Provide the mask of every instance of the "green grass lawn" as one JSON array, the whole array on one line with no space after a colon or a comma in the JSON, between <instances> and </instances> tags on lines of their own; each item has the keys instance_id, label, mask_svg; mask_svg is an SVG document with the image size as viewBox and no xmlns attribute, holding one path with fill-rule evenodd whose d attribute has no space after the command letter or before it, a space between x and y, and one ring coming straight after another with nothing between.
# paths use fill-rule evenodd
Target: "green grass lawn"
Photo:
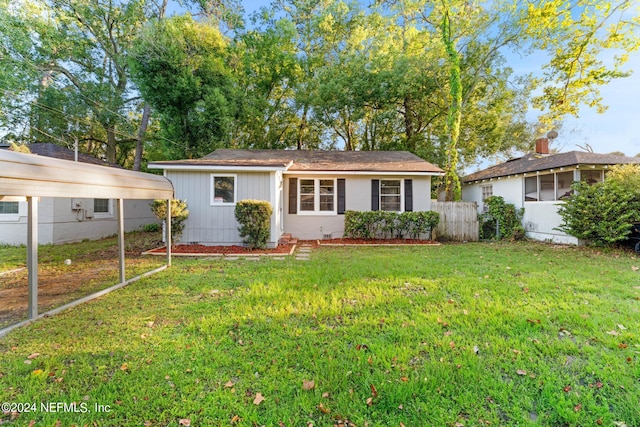
<instances>
[{"instance_id":1,"label":"green grass lawn","mask_svg":"<svg viewBox=\"0 0 640 427\"><path fill-rule=\"evenodd\" d=\"M338 248L314 250L309 262L286 260L241 261L174 259L174 267L102 298L18 330L0 340L0 401L36 404L35 411L13 415L0 413L0 425L54 425L59 419L62 426L334 426L541 426L640 426L640 259L634 254L532 244L479 244L394 248ZM41 405L52 405L57 412L45 412Z\"/></svg>"}]
</instances>

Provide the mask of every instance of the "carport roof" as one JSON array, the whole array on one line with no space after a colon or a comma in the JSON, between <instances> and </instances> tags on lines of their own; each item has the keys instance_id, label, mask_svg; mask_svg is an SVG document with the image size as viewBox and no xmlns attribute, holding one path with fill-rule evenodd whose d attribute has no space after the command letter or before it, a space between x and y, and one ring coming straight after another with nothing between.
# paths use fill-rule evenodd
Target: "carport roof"
<instances>
[{"instance_id":1,"label":"carport roof","mask_svg":"<svg viewBox=\"0 0 640 427\"><path fill-rule=\"evenodd\" d=\"M99 165L89 164L5 150L0 150L0 196L53 197L100 198L111 199L170 199L174 197L174 191L171 182L162 176Z\"/></svg>"}]
</instances>

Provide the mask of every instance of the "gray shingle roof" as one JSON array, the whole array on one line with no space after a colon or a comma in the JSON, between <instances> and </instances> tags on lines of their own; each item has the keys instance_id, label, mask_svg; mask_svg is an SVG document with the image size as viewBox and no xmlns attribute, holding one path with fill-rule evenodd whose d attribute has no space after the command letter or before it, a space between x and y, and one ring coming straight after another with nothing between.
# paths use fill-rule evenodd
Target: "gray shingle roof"
<instances>
[{"instance_id":1,"label":"gray shingle roof","mask_svg":"<svg viewBox=\"0 0 640 427\"><path fill-rule=\"evenodd\" d=\"M217 166L242 167L280 167L285 168L289 171L357 171L386 172L428 172L438 174L442 172L440 168L407 151L332 151L310 150L253 150L219 149L200 159L154 162L158 166Z\"/></svg>"},{"instance_id":2,"label":"gray shingle roof","mask_svg":"<svg viewBox=\"0 0 640 427\"><path fill-rule=\"evenodd\" d=\"M569 152L549 155L532 154L528 154L522 157L505 162L471 174L463 178L463 182L470 182L525 173L535 172L564 167L570 167L580 165L602 165L630 164L633 163L640 164L640 158L623 156L612 154L602 154L574 151Z\"/></svg>"},{"instance_id":3,"label":"gray shingle roof","mask_svg":"<svg viewBox=\"0 0 640 427\"><path fill-rule=\"evenodd\" d=\"M28 145L28 147L31 153L43 156L67 160L75 161L75 155L74 151L53 143L32 143ZM112 165L90 155L83 153L78 153L78 162L100 165L119 167L118 165Z\"/></svg>"}]
</instances>

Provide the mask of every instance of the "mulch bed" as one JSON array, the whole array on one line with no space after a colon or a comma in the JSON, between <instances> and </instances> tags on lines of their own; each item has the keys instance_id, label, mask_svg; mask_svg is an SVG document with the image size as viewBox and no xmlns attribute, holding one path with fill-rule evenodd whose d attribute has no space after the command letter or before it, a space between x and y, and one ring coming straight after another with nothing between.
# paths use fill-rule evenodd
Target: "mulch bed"
<instances>
[{"instance_id":1,"label":"mulch bed","mask_svg":"<svg viewBox=\"0 0 640 427\"><path fill-rule=\"evenodd\" d=\"M235 245L233 246L210 246L195 244L181 244L172 247L172 254L208 254L231 255L287 255L291 252L293 245L289 244L279 244L276 248L266 249L251 249L247 247ZM150 254L166 254L166 246L144 252Z\"/></svg>"}]
</instances>

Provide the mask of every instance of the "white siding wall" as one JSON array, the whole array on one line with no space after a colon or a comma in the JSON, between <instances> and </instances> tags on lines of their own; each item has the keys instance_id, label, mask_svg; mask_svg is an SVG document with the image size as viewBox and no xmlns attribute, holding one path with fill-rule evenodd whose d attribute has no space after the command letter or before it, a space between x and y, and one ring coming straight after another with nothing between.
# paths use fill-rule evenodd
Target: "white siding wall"
<instances>
[{"instance_id":1,"label":"white siding wall","mask_svg":"<svg viewBox=\"0 0 640 427\"><path fill-rule=\"evenodd\" d=\"M40 244L53 244L79 241L87 239L93 240L117 234L117 219L114 200L111 201L112 207L111 215L102 218L96 217L90 218L81 210L72 210L72 199L66 198L41 198L39 203L38 216L38 235ZM27 202L20 202L20 212L18 217L9 221L0 219L0 244L19 245L26 244L27 222ZM141 228L144 224L158 222L151 211L150 206L151 200L124 200L125 231L131 231ZM76 199L84 202L93 206L93 199Z\"/></svg>"},{"instance_id":2,"label":"white siding wall","mask_svg":"<svg viewBox=\"0 0 640 427\"><path fill-rule=\"evenodd\" d=\"M364 211L371 211L371 179L412 179L413 193L413 211L428 211L431 207L431 176L409 176L351 175L304 175L286 174L284 181L284 231L295 237L305 240L321 239L326 235L330 234L332 238L342 237L344 232L344 215L309 215L289 214L289 178L303 179L308 178L345 178L345 210Z\"/></svg>"},{"instance_id":3,"label":"white siding wall","mask_svg":"<svg viewBox=\"0 0 640 427\"><path fill-rule=\"evenodd\" d=\"M196 243L208 245L242 245L242 239L239 235L238 230L239 225L235 219L235 206L211 206L211 176L219 174L232 174L236 176L236 191L237 201L247 199L264 200L269 201L274 209L269 246L274 246L281 235L278 230L277 212L279 208L276 195L278 182L276 173L261 172L207 171L167 171L166 177L173 182L176 198L186 200L189 214L180 242L185 243Z\"/></svg>"},{"instance_id":4,"label":"white siding wall","mask_svg":"<svg viewBox=\"0 0 640 427\"><path fill-rule=\"evenodd\" d=\"M482 209L482 186L493 185L493 195L503 197L505 202L513 204L518 208L525 208L523 223L528 237L536 240L549 241L557 243L578 244L578 239L553 229L563 223L557 212L557 201L549 202L524 202L524 179L521 175L516 177L497 179L480 183L463 185L462 197L463 201L476 201L480 213Z\"/></svg>"},{"instance_id":5,"label":"white siding wall","mask_svg":"<svg viewBox=\"0 0 640 427\"><path fill-rule=\"evenodd\" d=\"M528 237L538 240L564 244L579 244L579 240L560 231L554 229L562 224L562 219L557 212L559 201L551 201L547 202L524 202L525 210L523 222Z\"/></svg>"}]
</instances>

